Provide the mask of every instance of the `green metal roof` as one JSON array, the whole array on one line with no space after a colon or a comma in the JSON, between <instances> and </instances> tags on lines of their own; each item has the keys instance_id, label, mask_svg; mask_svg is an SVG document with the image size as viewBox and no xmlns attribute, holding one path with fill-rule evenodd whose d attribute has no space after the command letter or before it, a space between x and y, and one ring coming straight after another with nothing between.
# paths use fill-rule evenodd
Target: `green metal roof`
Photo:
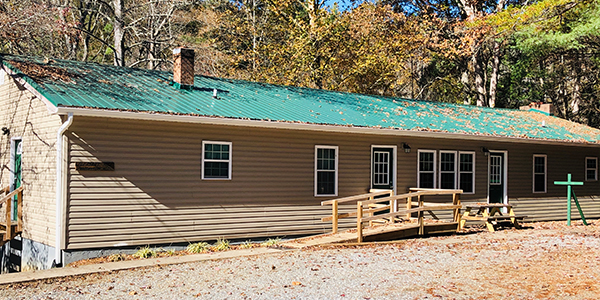
<instances>
[{"instance_id":1,"label":"green metal roof","mask_svg":"<svg viewBox=\"0 0 600 300\"><path fill-rule=\"evenodd\" d=\"M128 111L205 116L224 118L360 127L383 128L417 131L432 131L465 134L537 139L586 143L600 143L600 130L536 112L481 107L338 92L201 76L196 76L194 88L190 90L176 88L170 72L148 70L55 59L47 60L26 56L0 55L3 64L25 80L56 107L78 107ZM217 98L213 97L213 89L217 89Z\"/></svg>"}]
</instances>

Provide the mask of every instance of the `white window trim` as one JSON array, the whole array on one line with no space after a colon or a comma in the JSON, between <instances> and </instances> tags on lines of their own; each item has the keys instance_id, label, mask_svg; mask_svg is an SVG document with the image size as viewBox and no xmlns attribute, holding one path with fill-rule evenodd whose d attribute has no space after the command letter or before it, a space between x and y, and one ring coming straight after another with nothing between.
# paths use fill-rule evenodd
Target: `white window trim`
<instances>
[{"instance_id":1,"label":"white window trim","mask_svg":"<svg viewBox=\"0 0 600 300\"><path fill-rule=\"evenodd\" d=\"M231 180L232 178L232 142L216 141L210 141L206 140L208 141L202 141L202 149L201 153L202 157L201 174L201 179L204 180ZM205 144L212 144L229 145L229 157L227 161L228 163L228 178L205 178L204 169L205 171L205 161L210 162L224 162L224 160L211 160L213 159L206 160L205 157Z\"/></svg>"},{"instance_id":2,"label":"white window trim","mask_svg":"<svg viewBox=\"0 0 600 300\"><path fill-rule=\"evenodd\" d=\"M533 155L532 178L532 192L537 194L542 193L547 193L547 166L548 164L547 155L543 154L535 154ZM536 173L535 170L535 159L538 157L543 157L544 159L544 190L542 191L535 191L535 175L538 174L542 174L540 173Z\"/></svg>"},{"instance_id":3,"label":"white window trim","mask_svg":"<svg viewBox=\"0 0 600 300\"><path fill-rule=\"evenodd\" d=\"M437 188L437 180L436 182L437 176L437 151L435 150L423 150L419 149L417 155L417 187L421 188L420 181L420 175L422 171L421 172L420 165L420 153L433 153L433 180L434 180L433 184L433 188ZM431 171L423 171L428 173Z\"/></svg>"},{"instance_id":4,"label":"white window trim","mask_svg":"<svg viewBox=\"0 0 600 300\"><path fill-rule=\"evenodd\" d=\"M475 194L476 180L476 152L472 151L460 151L458 152L457 161L457 168L458 176L457 185L457 189L460 189L460 181L461 173L472 173L472 192L463 192L463 194ZM471 154L472 156L472 164L473 164L471 172L461 172L460 169L460 155L463 154Z\"/></svg>"},{"instance_id":5,"label":"white window trim","mask_svg":"<svg viewBox=\"0 0 600 300\"><path fill-rule=\"evenodd\" d=\"M585 160L585 181L597 181L598 179L598 158L596 157L586 157ZM587 178L588 170L593 170L588 168L587 161L589 159L591 159L596 161L595 176L595 178L593 179L589 179Z\"/></svg>"},{"instance_id":6,"label":"white window trim","mask_svg":"<svg viewBox=\"0 0 600 300\"><path fill-rule=\"evenodd\" d=\"M314 158L314 197L327 197L338 196L338 173L339 151L339 146L321 145L315 145ZM335 149L335 183L334 194L318 194L317 189L318 184L317 183L317 173L318 149Z\"/></svg>"},{"instance_id":7,"label":"white window trim","mask_svg":"<svg viewBox=\"0 0 600 300\"><path fill-rule=\"evenodd\" d=\"M458 151L448 150L440 150L439 153L439 158L438 160L440 165L438 169L438 174L435 175L439 177L438 184L440 189L441 187L441 178L442 174L448 174L453 173L454 175L454 188L452 189L457 189L458 181L457 183L458 175L458 164L457 166ZM450 172L451 171L443 171L441 170L442 158L442 154L443 154L446 153L454 154L454 171Z\"/></svg>"}]
</instances>

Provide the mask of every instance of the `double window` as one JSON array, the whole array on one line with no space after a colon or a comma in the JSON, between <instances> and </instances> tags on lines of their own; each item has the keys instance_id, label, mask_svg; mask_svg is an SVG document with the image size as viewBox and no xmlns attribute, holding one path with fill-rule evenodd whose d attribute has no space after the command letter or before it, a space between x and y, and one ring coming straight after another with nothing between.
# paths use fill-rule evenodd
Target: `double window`
<instances>
[{"instance_id":1,"label":"double window","mask_svg":"<svg viewBox=\"0 0 600 300\"><path fill-rule=\"evenodd\" d=\"M586 174L585 179L586 177L586 181L594 181L598 180L597 174L598 169L597 162L597 157L586 157L586 166L585 170Z\"/></svg>"},{"instance_id":2,"label":"double window","mask_svg":"<svg viewBox=\"0 0 600 300\"><path fill-rule=\"evenodd\" d=\"M437 163L437 150L418 150L418 166L417 183L419 188L462 189L465 194L474 193L475 176L474 165L475 153L466 151L439 151L439 166Z\"/></svg>"},{"instance_id":3,"label":"double window","mask_svg":"<svg viewBox=\"0 0 600 300\"><path fill-rule=\"evenodd\" d=\"M202 179L224 179L226 180L231 179L232 146L232 142L205 141L202 141Z\"/></svg>"},{"instance_id":4,"label":"double window","mask_svg":"<svg viewBox=\"0 0 600 300\"><path fill-rule=\"evenodd\" d=\"M315 196L337 196L338 190L338 146L321 146L317 145L315 148L315 184L314 182L315 190Z\"/></svg>"},{"instance_id":5,"label":"double window","mask_svg":"<svg viewBox=\"0 0 600 300\"><path fill-rule=\"evenodd\" d=\"M535 154L537 155L533 155L533 193L546 193L547 183L547 155L539 155Z\"/></svg>"}]
</instances>

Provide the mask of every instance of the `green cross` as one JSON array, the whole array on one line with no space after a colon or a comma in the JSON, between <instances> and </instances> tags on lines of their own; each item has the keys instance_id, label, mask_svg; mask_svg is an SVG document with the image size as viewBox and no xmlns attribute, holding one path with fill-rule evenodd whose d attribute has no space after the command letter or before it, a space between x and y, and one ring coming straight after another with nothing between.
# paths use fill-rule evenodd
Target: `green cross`
<instances>
[{"instance_id":1,"label":"green cross","mask_svg":"<svg viewBox=\"0 0 600 300\"><path fill-rule=\"evenodd\" d=\"M568 201L567 206L567 225L570 226L571 224L571 204L572 186L574 185L581 186L585 183L579 182L571 181L571 175L569 172L567 176L567 181L555 181L554 184L557 185L566 185L567 187L567 197Z\"/></svg>"}]
</instances>

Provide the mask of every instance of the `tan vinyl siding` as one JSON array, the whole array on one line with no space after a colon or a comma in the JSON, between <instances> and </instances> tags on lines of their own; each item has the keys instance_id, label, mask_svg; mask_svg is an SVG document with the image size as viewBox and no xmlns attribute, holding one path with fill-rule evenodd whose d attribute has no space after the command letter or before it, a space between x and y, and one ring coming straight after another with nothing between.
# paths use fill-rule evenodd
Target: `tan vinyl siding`
<instances>
[{"instance_id":1,"label":"tan vinyl siding","mask_svg":"<svg viewBox=\"0 0 600 300\"><path fill-rule=\"evenodd\" d=\"M584 176L584 158L598 153L598 146L555 146L518 143L496 143L456 140L332 133L315 131L266 129L224 126L84 117L76 116L69 132L70 163L67 249L187 242L220 238L241 239L321 233L329 231L331 224L321 222L320 218L330 214L330 206L321 207L319 203L332 197L314 197L314 145L339 146L339 197L365 193L370 187L372 145L397 146L397 192L402 193L417 185L417 149L435 150L439 160L439 150L475 152L475 194L461 196L464 202L487 202L487 178L488 158L481 150L482 145L492 150L508 150L508 194L511 201L516 198L536 198L518 205L517 212L526 211L542 216L546 214L529 208L565 194L564 188L553 187L552 181L566 179L566 171L572 172L575 180ZM201 145L203 140L232 142L232 180L201 180ZM532 155L548 154L548 194L532 194ZM102 162L115 162L115 171L76 171L75 162ZM577 194L583 196L594 195L600 186L597 182L587 183ZM402 143L408 143L413 150L409 153L403 153ZM430 198L428 201L451 201L447 198ZM447 218L450 214L438 213L440 217ZM354 226L346 221L343 226Z\"/></svg>"},{"instance_id":2,"label":"tan vinyl siding","mask_svg":"<svg viewBox=\"0 0 600 300\"><path fill-rule=\"evenodd\" d=\"M10 153L11 137L21 137L23 145L22 164L23 175L22 180L25 188L23 201L24 205L23 210L24 222L23 237L51 246L55 245L55 183L56 151L54 147L56 142L56 133L61 123L60 116L50 115L46 107L41 100L6 76L4 82L0 87L0 125L10 127L10 136L0 135L0 185L4 187L10 184Z\"/></svg>"}]
</instances>

